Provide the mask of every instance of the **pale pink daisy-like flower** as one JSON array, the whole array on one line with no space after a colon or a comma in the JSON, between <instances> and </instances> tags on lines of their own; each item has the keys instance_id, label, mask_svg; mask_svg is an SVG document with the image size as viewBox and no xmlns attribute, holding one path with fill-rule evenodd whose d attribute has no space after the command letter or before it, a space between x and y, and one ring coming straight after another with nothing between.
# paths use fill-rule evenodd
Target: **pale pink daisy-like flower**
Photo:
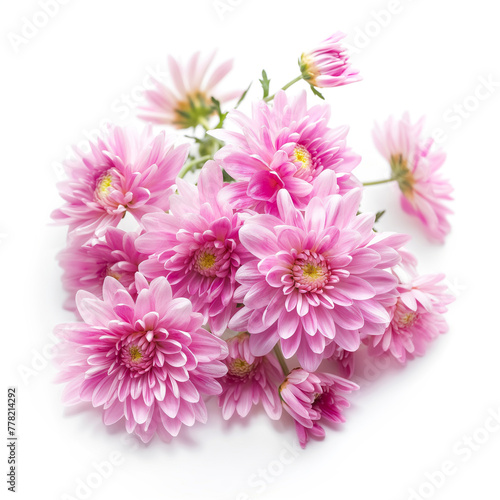
<instances>
[{"instance_id":1,"label":"pale pink daisy-like flower","mask_svg":"<svg viewBox=\"0 0 500 500\"><path fill-rule=\"evenodd\" d=\"M190 59L187 65L183 66L172 56L168 56L168 67L173 86L169 87L163 82L153 78L154 88L144 91L147 104L141 107L139 117L150 122L171 125L180 129L195 127L200 124L206 125L209 118L216 112L211 98L213 97L221 103L225 103L240 96L243 92L239 91L226 92L219 90L219 85L231 70L233 65L233 60L228 60L218 66L210 73L209 68L213 62L216 53L214 51L208 58L200 59L200 52L196 52Z\"/></svg>"},{"instance_id":2,"label":"pale pink daisy-like flower","mask_svg":"<svg viewBox=\"0 0 500 500\"><path fill-rule=\"evenodd\" d=\"M346 48L342 45L341 41L346 35L340 32L336 32L317 46L313 51L307 53L303 53L299 61L299 65L304 79L311 85L317 87L333 87L340 86L360 81L359 71L352 68L347 53Z\"/></svg>"},{"instance_id":3,"label":"pale pink daisy-like flower","mask_svg":"<svg viewBox=\"0 0 500 500\"><path fill-rule=\"evenodd\" d=\"M294 418L297 433L301 447L305 448L310 436L322 440L325 436L325 432L320 422L340 423L345 422L342 409L351 406L343 394L359 389L358 385L335 375L321 372L311 373L303 369L293 369L280 386L280 395L284 409Z\"/></svg>"},{"instance_id":4,"label":"pale pink daisy-like flower","mask_svg":"<svg viewBox=\"0 0 500 500\"><path fill-rule=\"evenodd\" d=\"M193 312L190 300L183 298L173 299L170 286L165 278L154 279L150 285L141 274L136 273L137 300L132 298L126 288L113 278L106 277L103 288L103 301L87 291L79 291L76 299L79 312L84 322L59 325L57 332L63 341L59 356L60 371L59 382L67 382L62 396L67 405L86 401L91 402L94 407L103 407L103 417L105 425L111 425L124 418L127 432L136 434L145 442L151 441L155 433L165 440L177 435L182 425L192 426L197 421L206 423L207 411L202 395L217 395L222 391L218 379L228 371L222 360L227 354L226 344L202 328L203 316Z\"/></svg>"},{"instance_id":5,"label":"pale pink daisy-like flower","mask_svg":"<svg viewBox=\"0 0 500 500\"><path fill-rule=\"evenodd\" d=\"M284 377L278 361L272 354L260 357L256 357L251 354L249 344L249 334L241 333L227 341L229 354L224 361L228 368L228 373L220 381L223 391L219 397L219 405L222 409L223 418L227 420L232 417L235 411L242 417L247 416L252 406L261 402L266 412L271 419L278 420L281 415L281 404L278 391L278 386Z\"/></svg>"},{"instance_id":6,"label":"pale pink daisy-like flower","mask_svg":"<svg viewBox=\"0 0 500 500\"><path fill-rule=\"evenodd\" d=\"M135 292L135 274L139 269L139 264L149 257L137 251L134 245L139 233L127 232L110 226L106 231L103 240L92 245L70 246L59 253L58 257L59 263L64 271L62 278L63 285L69 296L65 304L65 308L77 312L75 299L76 293L81 289L92 293L102 299L102 287L105 277L110 276L119 280L134 298Z\"/></svg>"},{"instance_id":7,"label":"pale pink daisy-like flower","mask_svg":"<svg viewBox=\"0 0 500 500\"><path fill-rule=\"evenodd\" d=\"M136 242L138 250L151 256L149 260L142 263L140 269L147 277L166 276L172 286L175 296L189 296L195 310L202 313L213 333L220 336L225 330L230 317L236 310L236 304L232 302L236 286L235 273L249 254L239 241L239 230L243 223L243 217L234 211L227 203L223 203L218 195L223 185L222 171L213 161L207 163L201 171L197 187L181 179L177 181L179 194L171 197L171 214L152 214L144 217L142 221L146 231Z\"/></svg>"},{"instance_id":8,"label":"pale pink daisy-like flower","mask_svg":"<svg viewBox=\"0 0 500 500\"><path fill-rule=\"evenodd\" d=\"M251 208L261 212L276 214L277 193L284 188L289 192L294 204L299 208L304 208L311 197L314 181L324 170L333 170L336 174L340 194L345 192L360 184L350 172L360 163L360 157L351 151L346 145L347 127L329 128L330 110L329 105L317 105L308 109L305 91L290 101L285 92L281 91L276 94L272 109L263 101L255 102L251 119L238 111L231 111L227 120L237 125L242 132L212 131L211 134L227 143L215 156L215 160L237 181L223 188L223 196L237 209Z\"/></svg>"},{"instance_id":9,"label":"pale pink daisy-like flower","mask_svg":"<svg viewBox=\"0 0 500 500\"><path fill-rule=\"evenodd\" d=\"M334 353L335 345L325 350L332 342L351 353L359 348L361 336L382 334L391 319L380 298L395 293L396 279L387 269L397 265L401 259L397 250L409 239L406 235L377 233L373 231L374 216L369 214L357 215L362 191L356 188L344 196L336 195L313 198L303 212L296 209L287 191L283 190L278 194L279 218L271 215L255 215L248 219L240 231L240 241L254 257L237 271L236 278L241 284L235 294L235 300L244 304L230 321L229 328L250 333L250 344L253 355L265 355L279 341L285 358L291 358L296 352L301 366L310 371L316 370L322 359Z\"/></svg>"},{"instance_id":10,"label":"pale pink daisy-like flower","mask_svg":"<svg viewBox=\"0 0 500 500\"><path fill-rule=\"evenodd\" d=\"M154 137L150 127L145 128L141 134L130 128L113 127L105 135L94 142L90 142L91 152L87 154L76 150L77 157L67 161L65 165L68 179L59 184L60 193L66 203L51 215L55 221L69 226L69 239L72 244L82 244L101 236L108 226L116 226L128 211L138 220L147 213L164 211L169 209L169 197L175 191L174 182L186 159L189 145L174 146L175 137L166 137L164 132Z\"/></svg>"},{"instance_id":11,"label":"pale pink daisy-like flower","mask_svg":"<svg viewBox=\"0 0 500 500\"><path fill-rule=\"evenodd\" d=\"M385 157L390 164L392 173L392 178L397 181L402 194L401 203L404 210L409 214L417 217L422 223L430 239L443 242L450 229L450 225L446 217L453 212L445 204L452 199L451 194L453 189L448 180L443 178L440 169L447 155L442 151L433 149L433 140L422 136L424 117L416 123L412 124L408 113L405 113L401 120L394 120L391 116L383 126L376 125L373 135L376 146L381 154Z\"/></svg>"},{"instance_id":12,"label":"pale pink daisy-like flower","mask_svg":"<svg viewBox=\"0 0 500 500\"><path fill-rule=\"evenodd\" d=\"M448 331L448 327L443 315L447 310L447 305L453 302L454 298L448 291L447 286L441 282L446 277L442 274L417 276L414 272L414 268L405 266L401 271L406 271L406 277L397 288L398 294L397 303L388 309L391 316L391 322L384 333L367 339L371 354L379 356L387 352L404 365L408 359L424 355L428 344L440 335Z\"/></svg>"}]
</instances>

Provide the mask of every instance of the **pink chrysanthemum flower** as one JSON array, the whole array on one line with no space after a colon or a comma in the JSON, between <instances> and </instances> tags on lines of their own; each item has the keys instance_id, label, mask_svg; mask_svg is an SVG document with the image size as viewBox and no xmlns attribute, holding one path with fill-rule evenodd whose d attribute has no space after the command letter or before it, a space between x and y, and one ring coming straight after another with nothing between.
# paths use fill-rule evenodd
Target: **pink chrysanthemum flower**
<instances>
[{"instance_id":1,"label":"pink chrysanthemum flower","mask_svg":"<svg viewBox=\"0 0 500 500\"><path fill-rule=\"evenodd\" d=\"M317 46L314 50L308 53L303 53L299 61L299 65L304 79L313 86L318 87L333 87L340 86L360 81L359 71L352 68L345 48L340 42L346 35L340 32L336 32Z\"/></svg>"},{"instance_id":2,"label":"pink chrysanthemum flower","mask_svg":"<svg viewBox=\"0 0 500 500\"><path fill-rule=\"evenodd\" d=\"M288 191L295 205L302 209L310 199L314 181L324 170L331 170L336 173L340 194L358 185L358 181L350 174L360 161L360 157L352 152L346 145L347 127L329 128L330 110L329 105L317 105L307 110L307 101L305 91L290 101L284 91L280 91L276 95L272 109L263 101L254 104L252 118L247 117L239 111L232 111L227 118L240 128L242 132L216 131L210 133L228 143L214 157L237 182L226 186L223 191L224 197L237 209L251 208L261 212L276 214L276 202L278 193L282 188Z\"/></svg>"},{"instance_id":3,"label":"pink chrysanthemum flower","mask_svg":"<svg viewBox=\"0 0 500 500\"><path fill-rule=\"evenodd\" d=\"M450 225L446 217L453 212L445 204L452 199L451 194L453 189L449 182L443 178L439 170L445 161L446 154L439 150L433 150L433 140L422 138L424 118L420 119L417 123L412 124L408 113L405 113L401 120L397 121L390 117L382 127L376 125L373 134L375 143L379 151L389 162L392 170L392 178L397 181L402 194L401 203L404 210L409 214L417 217L422 223L428 236L433 240L444 242L445 236L450 232Z\"/></svg>"},{"instance_id":4,"label":"pink chrysanthemum flower","mask_svg":"<svg viewBox=\"0 0 500 500\"><path fill-rule=\"evenodd\" d=\"M310 373L303 369L293 369L280 386L280 395L284 409L294 418L297 433L301 447L305 448L310 436L320 439L325 438L325 432L319 422L326 420L332 423L346 422L342 412L344 408L351 406L343 394L359 389L359 385L334 375L320 372Z\"/></svg>"},{"instance_id":5,"label":"pink chrysanthemum flower","mask_svg":"<svg viewBox=\"0 0 500 500\"><path fill-rule=\"evenodd\" d=\"M240 231L240 240L254 257L237 271L236 278L241 285L235 293L235 300L244 304L230 321L229 327L235 331L249 331L252 353L257 356L267 354L279 340L286 359L297 353L301 366L310 371L316 370L323 358L333 355L335 346L325 350L332 342L351 353L359 348L361 336L382 334L390 321L389 314L378 298L390 294L395 294L396 278L386 269L398 264L401 258L396 250L408 240L406 235L373 233L374 216L367 214L357 215L362 190L354 189L344 196L336 195L313 198L303 213L295 208L287 191L283 190L278 194L279 218L271 215L255 215L248 219Z\"/></svg>"},{"instance_id":6,"label":"pink chrysanthemum flower","mask_svg":"<svg viewBox=\"0 0 500 500\"><path fill-rule=\"evenodd\" d=\"M355 360L354 353L341 348L337 346L333 354L330 358L331 359L337 362L340 368L342 376L346 378L351 378L354 373L355 365Z\"/></svg>"},{"instance_id":7,"label":"pink chrysanthemum flower","mask_svg":"<svg viewBox=\"0 0 500 500\"><path fill-rule=\"evenodd\" d=\"M105 136L90 144L91 152L87 154L77 151L78 157L67 161L65 165L68 179L59 184L60 192L66 203L51 216L58 222L69 226L69 239L72 244L82 244L101 236L108 226L116 226L128 211L139 221L145 213L162 212L169 209L169 197L175 191L174 182L187 156L189 144L174 147L174 138L165 136L163 132L154 137L149 126L140 135L136 130L113 127Z\"/></svg>"},{"instance_id":8,"label":"pink chrysanthemum flower","mask_svg":"<svg viewBox=\"0 0 500 500\"><path fill-rule=\"evenodd\" d=\"M241 95L241 91L222 92L218 88L221 82L231 70L233 65L233 60L228 60L221 64L209 75L209 68L215 58L215 51L205 60L200 60L200 53L196 52L190 59L185 68L171 56L168 57L168 66L170 75L173 82L173 88L169 88L163 82L153 79L155 88L145 91L147 104L141 107L139 117L150 122L171 125L179 129L185 129L191 127L195 127L200 124L206 125L208 120L216 111L211 98L213 97L221 103L225 103Z\"/></svg>"},{"instance_id":9,"label":"pink chrysanthemum flower","mask_svg":"<svg viewBox=\"0 0 500 500\"><path fill-rule=\"evenodd\" d=\"M166 276L172 286L175 296L187 296L192 301L194 310L202 313L213 333L220 336L225 330L231 316L236 310L236 304L232 302L236 284L235 275L238 268L249 254L240 243L238 234L243 221L242 216L238 214L226 203L222 203L218 195L223 185L222 171L213 161L207 163L201 171L197 187L178 178L179 194L171 197L171 214L152 214L144 217L142 221L145 228L145 234L139 237L136 243L138 250L151 256L149 260L142 263L140 269L147 277Z\"/></svg>"},{"instance_id":10,"label":"pink chrysanthemum flower","mask_svg":"<svg viewBox=\"0 0 500 500\"><path fill-rule=\"evenodd\" d=\"M206 422L207 414L202 394L215 395L221 393L221 387L217 380L228 371L222 360L227 354L226 344L202 328L202 315L193 312L190 300L182 298L173 299L170 286L165 278L157 278L149 285L143 276L136 273L137 300L133 300L129 293L115 278L105 278L102 301L89 292L79 291L76 299L79 312L84 322L60 325L57 330L63 344L59 361L61 367L60 382L67 382L62 398L70 405L89 400L94 407L103 407L104 424L110 425L124 418L127 431L136 434L145 442L150 441L156 432L164 440L177 435L182 425L192 426L196 421Z\"/></svg>"},{"instance_id":11,"label":"pink chrysanthemum flower","mask_svg":"<svg viewBox=\"0 0 500 500\"><path fill-rule=\"evenodd\" d=\"M246 332L227 340L229 355L224 361L228 368L228 373L220 381L223 391L219 397L219 405L222 409L223 418L227 420L231 418L235 411L242 417L247 416L253 404L261 402L266 412L271 419L278 420L281 415L281 404L278 392L278 386L284 378L278 360L272 355L256 357L251 354L249 346L249 336Z\"/></svg>"},{"instance_id":12,"label":"pink chrysanthemum flower","mask_svg":"<svg viewBox=\"0 0 500 500\"><path fill-rule=\"evenodd\" d=\"M454 299L452 295L448 293L447 286L441 283L444 278L444 274L418 276L414 272L414 267L403 266L395 274L400 275L406 274L404 279L400 278L400 283L397 289L398 293L397 303L388 309L391 316L391 322L384 333L367 339L371 354L378 356L387 352L404 365L408 359L424 355L428 344L440 335L448 331L448 327L443 315L447 311L447 307Z\"/></svg>"},{"instance_id":13,"label":"pink chrysanthemum flower","mask_svg":"<svg viewBox=\"0 0 500 500\"><path fill-rule=\"evenodd\" d=\"M92 293L102 299L102 287L105 277L110 276L118 279L133 297L135 296L135 274L138 270L139 264L149 256L136 251L135 243L138 233L127 232L110 226L106 231L104 239L93 245L71 246L60 252L58 257L60 265L64 271L62 280L65 290L69 292L69 296L65 304L65 308L77 312L75 299L76 293L81 289Z\"/></svg>"}]
</instances>

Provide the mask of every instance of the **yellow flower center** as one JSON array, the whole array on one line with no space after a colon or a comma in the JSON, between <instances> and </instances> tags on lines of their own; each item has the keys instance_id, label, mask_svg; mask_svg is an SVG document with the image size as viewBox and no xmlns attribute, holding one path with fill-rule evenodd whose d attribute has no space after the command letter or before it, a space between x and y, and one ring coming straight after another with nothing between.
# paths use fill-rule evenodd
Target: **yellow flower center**
<instances>
[{"instance_id":1,"label":"yellow flower center","mask_svg":"<svg viewBox=\"0 0 500 500\"><path fill-rule=\"evenodd\" d=\"M315 280L317 279L324 274L322 268L311 263L307 263L303 268L302 276L303 274L303 276L312 279L310 280Z\"/></svg>"},{"instance_id":2,"label":"yellow flower center","mask_svg":"<svg viewBox=\"0 0 500 500\"><path fill-rule=\"evenodd\" d=\"M142 353L138 346L134 345L133 345L129 348L129 352L130 356L132 362L137 362L141 360L142 358Z\"/></svg>"},{"instance_id":3,"label":"yellow flower center","mask_svg":"<svg viewBox=\"0 0 500 500\"><path fill-rule=\"evenodd\" d=\"M235 359L229 364L228 369L229 374L238 377L243 377L248 374L251 373L254 367L254 364L248 364L245 360L241 359Z\"/></svg>"},{"instance_id":4,"label":"yellow flower center","mask_svg":"<svg viewBox=\"0 0 500 500\"><path fill-rule=\"evenodd\" d=\"M108 173L101 177L98 183L97 188L97 189L101 195L103 195L107 194L110 189L112 185L112 179L111 174Z\"/></svg>"},{"instance_id":5,"label":"yellow flower center","mask_svg":"<svg viewBox=\"0 0 500 500\"><path fill-rule=\"evenodd\" d=\"M216 256L210 253L206 252L199 256L198 265L200 269L205 270L211 269L214 265L216 261Z\"/></svg>"},{"instance_id":6,"label":"yellow flower center","mask_svg":"<svg viewBox=\"0 0 500 500\"><path fill-rule=\"evenodd\" d=\"M296 162L300 163L300 168L308 170L311 168L312 162L311 155L307 149L301 145L297 145L294 150L294 158Z\"/></svg>"},{"instance_id":7,"label":"yellow flower center","mask_svg":"<svg viewBox=\"0 0 500 500\"><path fill-rule=\"evenodd\" d=\"M410 312L403 315L400 320L400 325L403 326L411 326L415 321L417 317L417 313L415 312Z\"/></svg>"}]
</instances>

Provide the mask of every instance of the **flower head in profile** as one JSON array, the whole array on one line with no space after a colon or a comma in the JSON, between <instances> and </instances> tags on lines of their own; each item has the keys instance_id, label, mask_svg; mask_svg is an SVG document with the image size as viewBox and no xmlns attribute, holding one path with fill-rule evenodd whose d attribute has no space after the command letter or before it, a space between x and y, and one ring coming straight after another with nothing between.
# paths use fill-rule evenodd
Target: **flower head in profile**
<instances>
[{"instance_id":1,"label":"flower head in profile","mask_svg":"<svg viewBox=\"0 0 500 500\"><path fill-rule=\"evenodd\" d=\"M62 397L69 405L88 400L95 407L103 407L104 424L110 425L124 418L127 431L136 434L146 443L156 434L167 440L177 435L182 425L192 426L196 421L205 422L208 416L202 394L215 395L221 393L221 387L216 379L222 377L228 370L222 361L228 353L225 343L202 328L203 316L193 312L190 300L182 298L173 299L170 286L165 278L154 279L150 285L141 274L137 273L135 286L138 293L137 300L133 299L125 287L112 277L106 277L103 288L103 301L87 291L79 291L76 300L83 322L59 325L57 332L63 341L59 361L61 370L59 381L67 383Z\"/></svg>"},{"instance_id":2,"label":"flower head in profile","mask_svg":"<svg viewBox=\"0 0 500 500\"><path fill-rule=\"evenodd\" d=\"M68 179L59 184L60 193L65 201L64 205L51 215L55 221L69 226L69 239L72 244L82 244L102 236L108 226L116 226L128 211L138 220L148 212L162 212L169 209L169 197L175 191L174 182L185 161L188 151L189 145L174 146L174 137L166 137L164 133L154 136L149 126L141 134L130 128L122 128L117 126L111 128L107 133L90 144L91 151L87 153L77 151L77 157L67 161L65 165Z\"/></svg>"},{"instance_id":3,"label":"flower head in profile","mask_svg":"<svg viewBox=\"0 0 500 500\"><path fill-rule=\"evenodd\" d=\"M226 186L223 191L223 196L237 209L251 208L263 213L277 213L277 193L283 189L288 191L294 204L299 208L304 208L311 197L314 182L323 171L330 170L336 173L340 194L358 185L358 182L350 172L360 163L360 157L352 152L346 145L347 127L329 128L330 110L329 105L317 105L308 109L305 92L289 100L285 92L281 91L276 94L272 108L263 101L257 102L254 106L251 118L238 111L232 111L227 119L239 128L241 132L215 131L210 133L228 143L215 156L216 161L238 182Z\"/></svg>"},{"instance_id":4,"label":"flower head in profile","mask_svg":"<svg viewBox=\"0 0 500 500\"><path fill-rule=\"evenodd\" d=\"M201 58L200 52L196 52L185 67L170 55L168 59L168 68L173 85L169 87L163 82L153 78L154 88L145 91L147 104L141 107L139 117L149 122L170 125L180 129L184 129L207 124L210 117L216 113L211 97L217 99L221 104L241 96L241 91L224 92L219 89L219 85L233 67L233 60L228 60L216 67L213 71L208 71L215 57L215 51L206 59Z\"/></svg>"},{"instance_id":5,"label":"flower head in profile","mask_svg":"<svg viewBox=\"0 0 500 500\"><path fill-rule=\"evenodd\" d=\"M150 259L141 264L140 269L147 277L166 276L172 286L175 296L186 296L192 301L194 310L202 313L214 334L222 336L232 314L236 313L236 304L232 302L236 286L235 273L247 257L248 251L239 242L239 231L244 219L226 203L222 203L218 195L223 185L222 171L213 161L207 163L201 171L197 187L179 178L177 184L179 193L171 197L171 213L152 214L144 217L142 221L146 231L136 242L139 251L150 255Z\"/></svg>"},{"instance_id":6,"label":"flower head in profile","mask_svg":"<svg viewBox=\"0 0 500 500\"><path fill-rule=\"evenodd\" d=\"M282 380L283 375L278 361L272 354L260 357L256 357L251 354L249 346L249 334L241 333L227 341L229 354L224 361L228 368L228 372L220 381L223 391L219 397L219 405L222 409L223 418L227 420L232 417L235 411L242 417L247 416L253 404L261 402L266 412L271 419L278 420L281 415L281 404L278 392L278 386Z\"/></svg>"},{"instance_id":7,"label":"flower head in profile","mask_svg":"<svg viewBox=\"0 0 500 500\"><path fill-rule=\"evenodd\" d=\"M400 262L398 250L409 239L404 235L377 233L373 231L374 216L369 214L357 215L362 191L355 188L344 196L336 195L313 198L303 212L296 209L287 191L283 190L278 194L279 217L268 215L256 215L249 218L240 231L240 240L254 257L237 271L236 278L241 285L235 293L235 300L244 304L229 322L229 329L250 332L250 345L253 355L260 356L268 353L279 340L285 358L291 358L296 352L301 366L310 371L316 370L323 358L334 354L335 344L351 353L359 348L362 336L382 334L391 319L380 299L394 293L397 281L388 269Z\"/></svg>"},{"instance_id":8,"label":"flower head in profile","mask_svg":"<svg viewBox=\"0 0 500 500\"><path fill-rule=\"evenodd\" d=\"M317 46L314 50L308 53L303 53L299 61L299 64L303 78L311 85L317 87L333 87L340 86L355 82L360 81L359 71L352 69L345 47L340 42L346 35L340 32L336 32Z\"/></svg>"},{"instance_id":9,"label":"flower head in profile","mask_svg":"<svg viewBox=\"0 0 500 500\"><path fill-rule=\"evenodd\" d=\"M440 170L445 160L446 156L444 152L433 149L433 140L424 138L422 134L424 119L420 119L417 123L412 124L408 113L405 113L401 120L394 120L391 116L383 126L376 125L373 134L375 143L379 151L390 163L393 179L397 180L401 193L401 203L404 210L409 214L417 217L423 225L430 239L443 242L451 227L446 217L453 212L445 204L452 199L451 194L453 189L448 181L442 177Z\"/></svg>"},{"instance_id":10,"label":"flower head in profile","mask_svg":"<svg viewBox=\"0 0 500 500\"><path fill-rule=\"evenodd\" d=\"M454 298L448 291L447 286L442 282L445 276L441 274L431 275L417 275L413 266L403 265L395 272L399 280L397 302L389 310L391 321L384 333L367 339L371 354L378 356L387 352L404 365L408 359L424 355L428 344L441 334L447 332L448 328L444 315L447 310L447 305L453 302Z\"/></svg>"},{"instance_id":11,"label":"flower head in profile","mask_svg":"<svg viewBox=\"0 0 500 500\"><path fill-rule=\"evenodd\" d=\"M148 255L142 254L135 249L135 243L138 233L128 232L110 226L106 231L103 240L91 245L71 246L60 252L58 256L59 262L64 271L62 278L63 285L69 296L64 307L70 310L77 311L75 299L76 293L81 289L92 293L102 299L102 287L105 277L110 276L119 280L132 296L135 297L135 274L138 270L140 263L148 258Z\"/></svg>"},{"instance_id":12,"label":"flower head in profile","mask_svg":"<svg viewBox=\"0 0 500 500\"><path fill-rule=\"evenodd\" d=\"M344 395L358 389L358 385L335 375L319 372L311 373L303 369L294 369L288 375L280 387L280 395L284 409L294 418L297 433L301 447L305 447L310 437L321 439L325 438L325 432L320 423L324 422L337 423L345 422L342 409L351 406Z\"/></svg>"}]
</instances>

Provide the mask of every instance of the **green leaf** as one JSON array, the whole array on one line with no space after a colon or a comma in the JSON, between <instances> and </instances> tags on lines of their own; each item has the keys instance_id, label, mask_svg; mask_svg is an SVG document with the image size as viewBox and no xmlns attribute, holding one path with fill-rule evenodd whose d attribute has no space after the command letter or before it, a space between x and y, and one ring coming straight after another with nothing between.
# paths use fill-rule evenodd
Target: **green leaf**
<instances>
[{"instance_id":1,"label":"green leaf","mask_svg":"<svg viewBox=\"0 0 500 500\"><path fill-rule=\"evenodd\" d=\"M228 112L223 113L221 109L221 105L219 101L213 97L211 97L212 102L213 104L213 108L218 114L219 118L219 122L215 128L218 129L222 128L225 120L228 114Z\"/></svg>"},{"instance_id":2,"label":"green leaf","mask_svg":"<svg viewBox=\"0 0 500 500\"><path fill-rule=\"evenodd\" d=\"M262 86L263 90L263 97L264 99L268 97L269 95L270 82L271 80L269 79L265 70L263 70L262 73L262 79L259 80Z\"/></svg>"},{"instance_id":3,"label":"green leaf","mask_svg":"<svg viewBox=\"0 0 500 500\"><path fill-rule=\"evenodd\" d=\"M310 87L313 93L314 94L323 100L325 100L325 98L315 87L311 85Z\"/></svg>"},{"instance_id":4,"label":"green leaf","mask_svg":"<svg viewBox=\"0 0 500 500\"><path fill-rule=\"evenodd\" d=\"M245 98L252 85L252 82L251 82L247 89L244 92L241 96L237 103L235 107L236 110Z\"/></svg>"},{"instance_id":5,"label":"green leaf","mask_svg":"<svg viewBox=\"0 0 500 500\"><path fill-rule=\"evenodd\" d=\"M223 172L223 181L228 183L235 182L235 179L230 176L224 169Z\"/></svg>"},{"instance_id":6,"label":"green leaf","mask_svg":"<svg viewBox=\"0 0 500 500\"><path fill-rule=\"evenodd\" d=\"M377 223L384 214L385 214L386 210L382 210L382 211L377 212L375 218L375 223Z\"/></svg>"}]
</instances>

